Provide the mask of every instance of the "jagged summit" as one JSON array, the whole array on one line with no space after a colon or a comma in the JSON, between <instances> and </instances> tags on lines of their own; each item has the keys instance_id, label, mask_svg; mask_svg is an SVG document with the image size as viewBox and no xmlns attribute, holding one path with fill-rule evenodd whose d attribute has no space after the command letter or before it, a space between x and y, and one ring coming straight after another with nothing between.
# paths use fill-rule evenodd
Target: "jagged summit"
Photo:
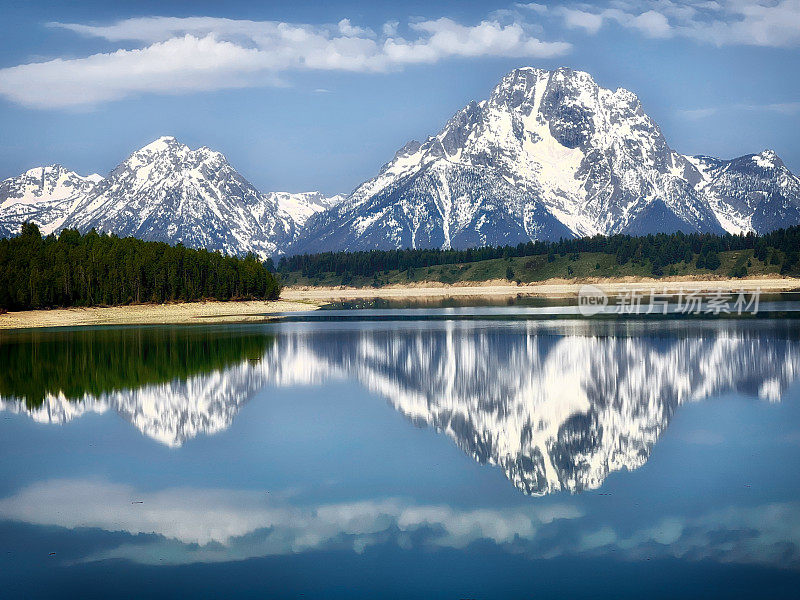
<instances>
[{"instance_id":1,"label":"jagged summit","mask_svg":"<svg viewBox=\"0 0 800 600\"><path fill-rule=\"evenodd\" d=\"M149 240L163 241L217 250L232 254L250 251L266 256L289 244L296 233L296 224L272 196L260 192L239 174L222 154L205 147L193 150L173 137L162 137L134 152L111 172L107 179L81 202L64 225L84 230L94 228Z\"/></svg>"},{"instance_id":2,"label":"jagged summit","mask_svg":"<svg viewBox=\"0 0 800 600\"><path fill-rule=\"evenodd\" d=\"M760 167L766 169L776 169L785 168L784 164L775 151L771 149L767 149L758 154L752 155L752 160Z\"/></svg>"},{"instance_id":3,"label":"jagged summit","mask_svg":"<svg viewBox=\"0 0 800 600\"><path fill-rule=\"evenodd\" d=\"M95 175L83 178L58 165L33 169L17 178L6 180L0 189L12 190L0 198L12 197L14 204L4 201L0 207L0 235L15 235L25 220L35 221L46 234L67 227L86 231L92 228L121 235L223 251L234 255L251 251L264 257L280 252L290 244L307 218L336 202L315 192L294 194L280 192L262 193L239 174L221 153L204 146L193 150L172 136L163 136L135 151L105 178Z\"/></svg>"},{"instance_id":4,"label":"jagged summit","mask_svg":"<svg viewBox=\"0 0 800 600\"><path fill-rule=\"evenodd\" d=\"M33 168L18 176L0 182L0 237L16 235L25 221L37 222L44 234L52 233L61 227L64 221L77 202L94 188L104 178L95 174L84 177L58 164Z\"/></svg>"},{"instance_id":5,"label":"jagged summit","mask_svg":"<svg viewBox=\"0 0 800 600\"><path fill-rule=\"evenodd\" d=\"M773 208L757 202L733 211L730 199L739 200L728 182L714 180L726 191L713 189L696 161L671 149L657 124L646 114L637 96L624 88L612 90L599 86L589 73L563 68L551 71L525 66L506 74L483 102L473 101L455 114L439 133L422 142L410 141L370 180L358 187L351 196L332 210L314 217L296 244L293 252L413 247L462 247L581 235L625 233L636 234L678 230L711 232L734 231L757 227L758 231L800 222L795 213L800 197L791 190L787 198L790 207L773 215ZM764 191L774 183L766 171L750 182L752 190ZM762 166L783 164L767 152L758 155ZM787 172L785 187L793 189L798 179ZM733 161L722 161L734 170L742 168Z\"/></svg>"}]
</instances>

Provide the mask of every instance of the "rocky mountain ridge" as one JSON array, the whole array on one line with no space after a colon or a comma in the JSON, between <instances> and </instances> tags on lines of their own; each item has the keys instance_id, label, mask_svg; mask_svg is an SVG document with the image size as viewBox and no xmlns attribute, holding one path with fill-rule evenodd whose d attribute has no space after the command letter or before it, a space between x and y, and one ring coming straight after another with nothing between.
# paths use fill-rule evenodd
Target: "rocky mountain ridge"
<instances>
[{"instance_id":1,"label":"rocky mountain ridge","mask_svg":"<svg viewBox=\"0 0 800 600\"><path fill-rule=\"evenodd\" d=\"M472 102L455 114L439 133L422 142L410 141L373 177L346 196L326 197L319 193L260 192L230 165L223 155L208 148L191 149L170 137L162 137L132 154L105 178L80 176L57 165L35 169L0 183L0 235L14 235L25 220L36 222L46 234L69 226L84 231L94 228L116 234L240 254L253 251L263 257L310 252L413 248L461 248L600 234L643 234L663 232L763 233L800 223L800 181L771 149L729 160L703 156L684 156L670 147L656 122L646 114L639 99L630 90L601 88L588 73L562 68L552 71L524 67L505 75L486 100Z\"/></svg>"},{"instance_id":2,"label":"rocky mountain ridge","mask_svg":"<svg viewBox=\"0 0 800 600\"><path fill-rule=\"evenodd\" d=\"M32 187L30 174L43 169L36 169L16 178L9 178L0 185L0 234L15 234L26 219L35 222L44 233L53 233L67 227L87 231L93 228L118 235L237 254L253 252L264 258L276 254L291 244L308 218L317 212L327 209L338 201L338 197L328 198L319 193L260 192L234 169L223 155L206 147L193 150L171 137L162 137L134 152L105 178L95 176L84 178L59 166L45 168L46 173L58 169L59 185L46 183Z\"/></svg>"},{"instance_id":3,"label":"rocky mountain ridge","mask_svg":"<svg viewBox=\"0 0 800 600\"><path fill-rule=\"evenodd\" d=\"M439 133L423 142L409 141L379 173L331 210L313 217L292 252L316 252L325 249L354 250L424 247L458 248L574 236L625 233L636 235L659 232L766 232L800 222L800 182L771 150L730 160L685 156L671 149L657 124L645 112L636 95L624 89L603 89L586 73L564 68L551 71L524 67L506 75L487 100L471 103L453 116Z\"/></svg>"}]
</instances>

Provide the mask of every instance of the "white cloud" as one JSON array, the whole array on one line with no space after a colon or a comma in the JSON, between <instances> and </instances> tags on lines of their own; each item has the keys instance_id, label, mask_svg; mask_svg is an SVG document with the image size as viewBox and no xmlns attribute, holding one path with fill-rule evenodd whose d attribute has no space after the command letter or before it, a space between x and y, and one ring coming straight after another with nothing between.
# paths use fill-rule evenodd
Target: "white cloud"
<instances>
[{"instance_id":1,"label":"white cloud","mask_svg":"<svg viewBox=\"0 0 800 600\"><path fill-rule=\"evenodd\" d=\"M657 38L663 38L670 37L671 33L671 28L668 19L662 14L656 11L650 10L634 17L627 22L626 26L636 29L650 37Z\"/></svg>"},{"instance_id":2,"label":"white cloud","mask_svg":"<svg viewBox=\"0 0 800 600\"><path fill-rule=\"evenodd\" d=\"M539 14L545 14L549 11L547 6L539 3L519 3L514 5L519 8L527 9Z\"/></svg>"},{"instance_id":3,"label":"white cloud","mask_svg":"<svg viewBox=\"0 0 800 600\"><path fill-rule=\"evenodd\" d=\"M606 22L613 22L653 38L686 37L698 42L719 45L745 45L775 47L794 47L800 44L800 0L723 0L717 1L694 0L613 0L602 5L580 4L577 8L557 7L547 12L560 18L566 27L583 29L589 33L597 33Z\"/></svg>"},{"instance_id":4,"label":"white cloud","mask_svg":"<svg viewBox=\"0 0 800 600\"><path fill-rule=\"evenodd\" d=\"M565 8L561 8L556 12L563 17L566 26L570 28L577 28L582 29L591 34L597 33L603 24L604 18L603 14L596 14L584 11Z\"/></svg>"},{"instance_id":5,"label":"white cloud","mask_svg":"<svg viewBox=\"0 0 800 600\"><path fill-rule=\"evenodd\" d=\"M776 113L791 116L800 114L800 102L784 102L780 103L752 104L743 103L714 107L707 107L691 109L684 109L677 111L681 117L692 120L698 120L706 118L722 113L731 113L741 111L745 111L765 113Z\"/></svg>"},{"instance_id":6,"label":"white cloud","mask_svg":"<svg viewBox=\"0 0 800 600\"><path fill-rule=\"evenodd\" d=\"M155 43L143 49L120 50L79 59L57 59L42 63L27 64L0 70L0 94L17 103L36 108L63 107L98 103L122 98L135 93L153 90L168 93L182 93L196 91L251 86L254 74L258 73L260 77L271 77L274 84L278 79L263 73L263 57L261 51L243 47L208 36L201 38L186 36Z\"/></svg>"},{"instance_id":7,"label":"white cloud","mask_svg":"<svg viewBox=\"0 0 800 600\"><path fill-rule=\"evenodd\" d=\"M123 20L109 25L54 23L49 25L111 42L132 42L140 44L140 48L125 48L81 58L53 60L0 69L0 95L20 104L38 108L57 108L95 104L142 93L178 93L279 84L284 73L302 70L324 70L374 73L385 72L412 64L430 64L449 58L469 58L491 56L522 58L538 58L560 56L570 51L570 44L563 42L546 42L535 37L531 27L519 22L503 23L489 18L475 25L464 25L447 18L414 22L409 25L410 39L398 36L399 22L386 23L380 35L370 29L358 26L345 19L334 25L312 25L202 17L147 17Z\"/></svg>"},{"instance_id":8,"label":"white cloud","mask_svg":"<svg viewBox=\"0 0 800 600\"><path fill-rule=\"evenodd\" d=\"M317 70L382 73L414 64L430 64L450 58L503 57L526 59L549 58L565 55L572 47L567 41L542 41L542 24L596 34L610 22L654 39L683 38L714 45L746 45L789 48L800 45L800 0L608 0L604 3L563 3L549 6L538 3L519 3L493 13L478 24L464 24L445 18L409 22L400 35L401 23L391 20L376 31L344 19L335 24L317 25L209 17L146 17L126 19L106 25L55 22L48 25L127 46L85 57L36 62L0 69L0 96L29 107L52 108L92 105L141 93L179 93L280 84L288 71Z\"/></svg>"},{"instance_id":9,"label":"white cloud","mask_svg":"<svg viewBox=\"0 0 800 600\"><path fill-rule=\"evenodd\" d=\"M398 64L435 62L446 57L474 57L487 55L519 58L530 57L553 57L566 53L570 48L569 44L561 42L543 42L530 36L522 25L515 23L505 26L495 21L484 21L475 26L463 26L446 17L435 20L418 22L410 25L411 29L422 34L421 38L415 42L398 39L388 39L384 47L386 55L390 62Z\"/></svg>"},{"instance_id":10,"label":"white cloud","mask_svg":"<svg viewBox=\"0 0 800 600\"><path fill-rule=\"evenodd\" d=\"M722 8L716 12L716 16L707 22L681 24L678 28L679 34L695 38L699 41L707 41L721 46L735 44L774 47L792 47L800 45L800 0L782 0L775 2L765 2L733 0L722 3Z\"/></svg>"},{"instance_id":11,"label":"white cloud","mask_svg":"<svg viewBox=\"0 0 800 600\"><path fill-rule=\"evenodd\" d=\"M398 34L399 22L395 20L396 21L391 21L384 23L382 28L382 32L385 37L393 37Z\"/></svg>"}]
</instances>

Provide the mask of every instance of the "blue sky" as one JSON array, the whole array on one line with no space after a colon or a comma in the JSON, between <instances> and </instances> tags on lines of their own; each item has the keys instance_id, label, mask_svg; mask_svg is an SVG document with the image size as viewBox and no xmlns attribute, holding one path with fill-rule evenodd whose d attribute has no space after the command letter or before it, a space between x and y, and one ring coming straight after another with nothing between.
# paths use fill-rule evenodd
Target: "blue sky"
<instances>
[{"instance_id":1,"label":"blue sky","mask_svg":"<svg viewBox=\"0 0 800 600\"><path fill-rule=\"evenodd\" d=\"M434 134L455 111L471 100L485 98L503 74L518 66L569 67L589 71L602 86L634 90L677 151L731 157L773 147L793 171L800 172L800 50L800 0L613 0L595 3L431 2L134 2L5 2L0 29L0 177L8 177L38 165L59 162L80 172L105 174L132 151L161 135L173 135L191 146L207 145L223 152L241 173L263 190L346 192L375 173L407 140Z\"/></svg>"}]
</instances>

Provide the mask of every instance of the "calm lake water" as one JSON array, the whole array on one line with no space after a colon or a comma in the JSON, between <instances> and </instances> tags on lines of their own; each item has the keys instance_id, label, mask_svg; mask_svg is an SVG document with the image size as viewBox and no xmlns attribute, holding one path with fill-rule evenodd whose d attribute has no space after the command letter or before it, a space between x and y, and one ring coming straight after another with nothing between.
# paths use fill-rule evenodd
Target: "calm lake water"
<instances>
[{"instance_id":1,"label":"calm lake water","mask_svg":"<svg viewBox=\"0 0 800 600\"><path fill-rule=\"evenodd\" d=\"M549 318L515 307L488 307L454 316L447 307L409 311L380 305L370 319L301 318L267 325L162 327L0 332L0 595L4 598L74 597L191 598L712 598L796 597L800 575L800 321L790 315L737 319Z\"/></svg>"}]
</instances>

